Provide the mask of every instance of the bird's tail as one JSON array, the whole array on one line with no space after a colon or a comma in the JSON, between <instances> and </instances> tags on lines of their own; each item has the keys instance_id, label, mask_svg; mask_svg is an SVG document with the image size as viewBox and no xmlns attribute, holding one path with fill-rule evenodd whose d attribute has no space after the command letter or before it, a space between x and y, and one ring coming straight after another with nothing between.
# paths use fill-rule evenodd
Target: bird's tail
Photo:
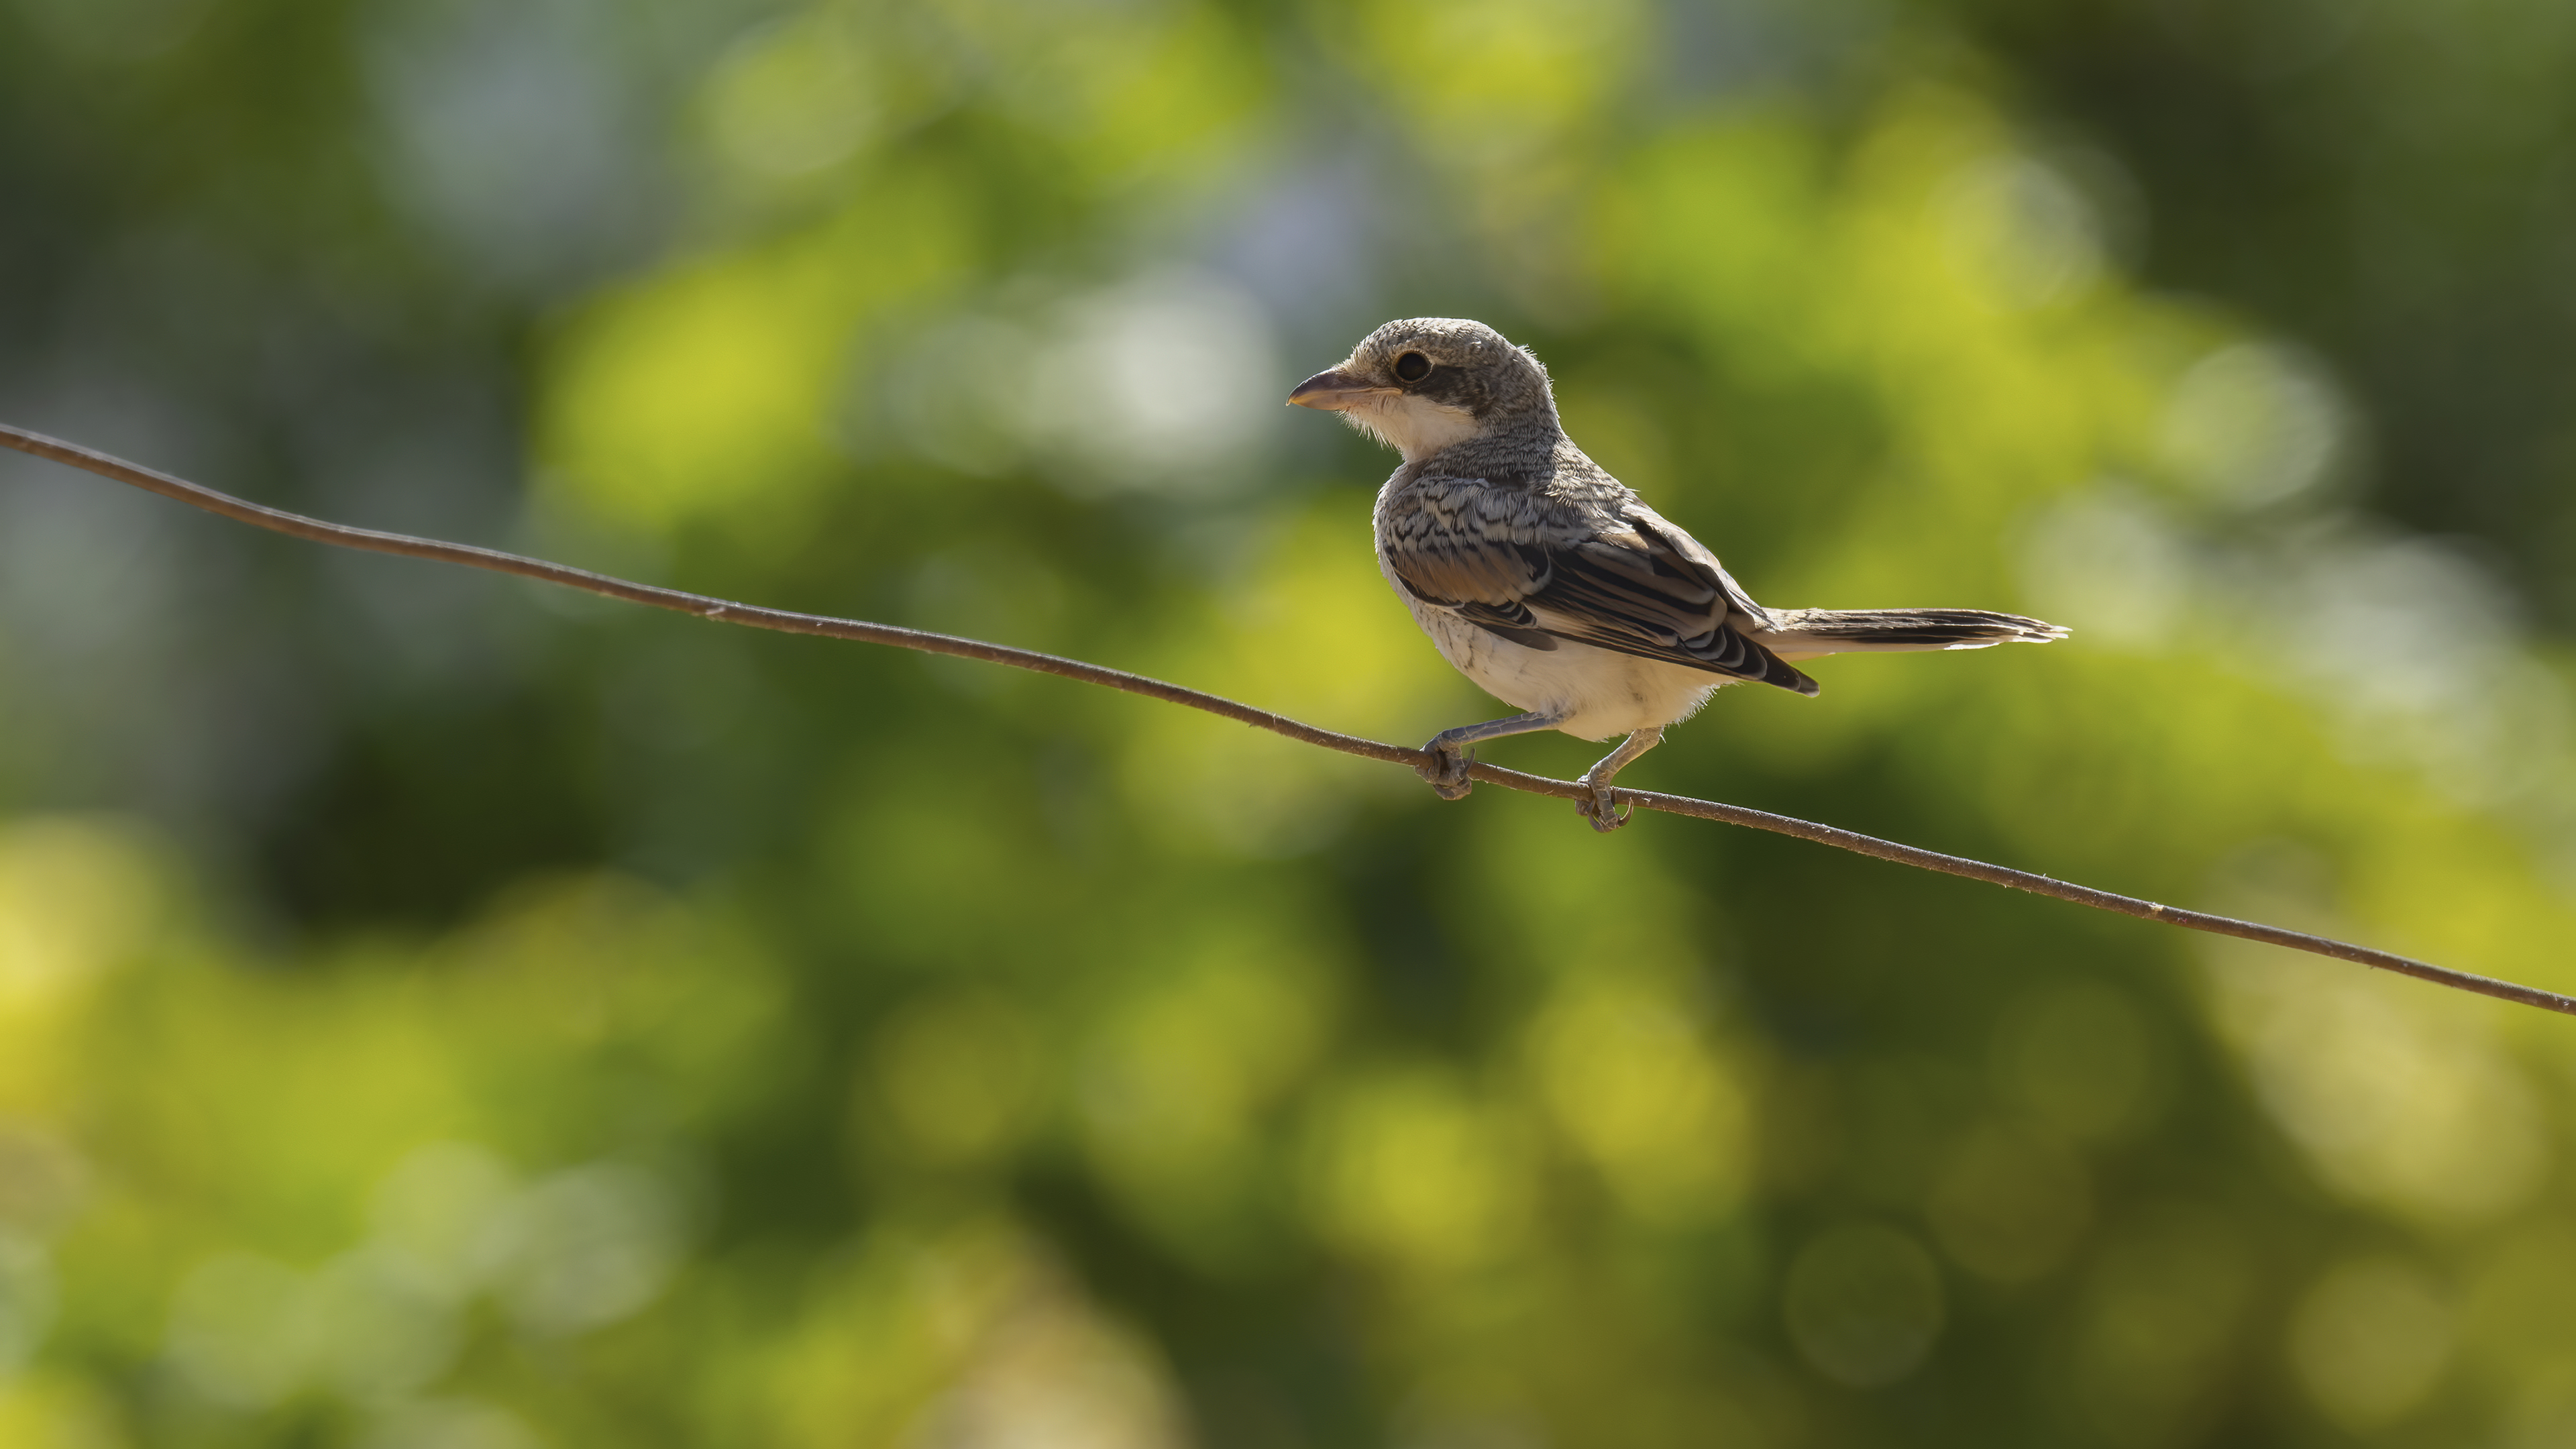
<instances>
[{"instance_id":1,"label":"bird's tail","mask_svg":"<svg viewBox=\"0 0 2576 1449\"><path fill-rule=\"evenodd\" d=\"M2067 637L2068 629L2026 617L1971 609L1897 609L1889 610L1772 610L1774 628L1750 634L1751 638L1784 661L1841 653L1976 649L2009 642L2049 642Z\"/></svg>"}]
</instances>

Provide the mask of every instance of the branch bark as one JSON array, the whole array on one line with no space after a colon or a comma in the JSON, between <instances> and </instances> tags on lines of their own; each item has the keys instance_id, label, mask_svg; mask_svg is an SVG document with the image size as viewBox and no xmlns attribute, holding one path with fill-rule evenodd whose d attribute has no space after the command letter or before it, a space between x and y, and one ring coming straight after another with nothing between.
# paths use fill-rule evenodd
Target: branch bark
<instances>
[{"instance_id":1,"label":"branch bark","mask_svg":"<svg viewBox=\"0 0 2576 1449\"><path fill-rule=\"evenodd\" d=\"M444 562L549 582L624 601L748 627L899 647L1046 673L1199 710L1321 748L1410 767L1433 763L1427 752L1331 731L1216 695L1087 662L987 642L884 624L767 608L630 581L488 548L341 525L256 504L68 442L0 423L0 445L57 462L263 529L318 543ZM1748 807L1622 788L1614 790L1618 804L1771 831L1889 861L2152 921L2305 951L2519 1004L2576 1016L2576 998L2277 926L2177 908L1972 859L1952 856ZM1580 785L1475 762L1470 777L1503 788L1572 800L1589 798Z\"/></svg>"}]
</instances>

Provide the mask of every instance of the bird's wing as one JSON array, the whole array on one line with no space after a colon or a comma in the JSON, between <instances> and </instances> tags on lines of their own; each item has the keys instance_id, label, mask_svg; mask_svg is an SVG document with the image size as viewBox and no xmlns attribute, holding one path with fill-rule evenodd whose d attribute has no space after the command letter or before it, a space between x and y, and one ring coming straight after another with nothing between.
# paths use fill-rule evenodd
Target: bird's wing
<instances>
[{"instance_id":1,"label":"bird's wing","mask_svg":"<svg viewBox=\"0 0 2576 1449\"><path fill-rule=\"evenodd\" d=\"M1623 509L1623 517L1634 530L1677 558L1688 570L1714 583L1745 627L1752 629L1771 628L1773 621L1770 612L1754 601L1722 565L1716 555L1694 537L1638 500L1630 499Z\"/></svg>"},{"instance_id":2,"label":"bird's wing","mask_svg":"<svg viewBox=\"0 0 2576 1449\"><path fill-rule=\"evenodd\" d=\"M1455 526L1411 529L1385 549L1391 570L1413 596L1514 641L1549 648L1559 639L1813 694L1815 683L1745 635L1770 624L1770 616L1748 597L1704 546L1633 500L1618 510L1565 521L1562 526L1508 529L1459 517Z\"/></svg>"}]
</instances>

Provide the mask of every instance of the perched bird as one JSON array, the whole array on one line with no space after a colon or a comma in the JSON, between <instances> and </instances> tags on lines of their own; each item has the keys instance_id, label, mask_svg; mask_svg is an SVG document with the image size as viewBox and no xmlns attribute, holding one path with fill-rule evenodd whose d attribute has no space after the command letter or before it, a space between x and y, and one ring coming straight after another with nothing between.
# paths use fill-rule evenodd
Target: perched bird
<instances>
[{"instance_id":1,"label":"perched bird","mask_svg":"<svg viewBox=\"0 0 2576 1449\"><path fill-rule=\"evenodd\" d=\"M1438 760L1420 772L1445 799L1466 796L1473 743L1552 728L1588 740L1626 739L1584 775L1580 810L1600 832L1625 823L1613 806L1612 778L1724 685L1753 680L1812 696L1819 686L1791 662L1835 653L1967 649L2065 638L2066 629L2022 616L1964 609L1772 610L1755 603L1708 549L1586 456L1563 432L1544 366L1487 326L1467 319L1419 318L1388 322L1359 343L1347 360L1300 383L1289 403L1332 412L1398 450L1404 458L1375 503L1375 540L1382 573L1445 658L1481 688L1525 713L1443 731L1425 746Z\"/></svg>"}]
</instances>

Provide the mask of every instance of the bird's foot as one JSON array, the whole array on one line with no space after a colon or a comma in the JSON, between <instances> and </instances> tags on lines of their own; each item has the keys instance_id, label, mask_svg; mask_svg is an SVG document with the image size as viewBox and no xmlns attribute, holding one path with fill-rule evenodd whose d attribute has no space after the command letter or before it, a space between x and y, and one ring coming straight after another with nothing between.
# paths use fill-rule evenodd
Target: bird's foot
<instances>
[{"instance_id":1,"label":"bird's foot","mask_svg":"<svg viewBox=\"0 0 2576 1449\"><path fill-rule=\"evenodd\" d=\"M1457 800L1465 798L1473 787L1467 770L1472 761L1472 752L1435 739L1424 748L1435 756L1435 762L1416 766L1417 772L1444 800Z\"/></svg>"},{"instance_id":2,"label":"bird's foot","mask_svg":"<svg viewBox=\"0 0 2576 1449\"><path fill-rule=\"evenodd\" d=\"M1633 812L1633 807L1625 811L1619 809L1615 800L1615 792L1607 785L1592 785L1589 797L1576 800L1576 808L1597 833L1609 833L1627 824Z\"/></svg>"}]
</instances>

